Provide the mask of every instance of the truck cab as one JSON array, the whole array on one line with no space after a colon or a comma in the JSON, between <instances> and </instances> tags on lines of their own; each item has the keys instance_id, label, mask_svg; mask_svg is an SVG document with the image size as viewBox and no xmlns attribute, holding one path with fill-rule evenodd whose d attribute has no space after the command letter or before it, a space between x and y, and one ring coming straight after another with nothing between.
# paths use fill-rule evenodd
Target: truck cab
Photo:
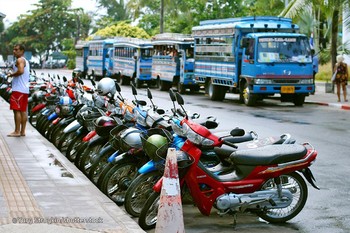
<instances>
[{"instance_id":1,"label":"truck cab","mask_svg":"<svg viewBox=\"0 0 350 233\"><path fill-rule=\"evenodd\" d=\"M306 96L314 90L312 75L312 60L311 51L307 37L301 34L281 33L274 33L272 36L271 33L251 33L242 38L242 45L243 51L241 63L241 73L240 73L242 100L248 105L253 105L257 99L261 99L276 94L281 94L281 101L290 101L299 106L303 104Z\"/></svg>"}]
</instances>

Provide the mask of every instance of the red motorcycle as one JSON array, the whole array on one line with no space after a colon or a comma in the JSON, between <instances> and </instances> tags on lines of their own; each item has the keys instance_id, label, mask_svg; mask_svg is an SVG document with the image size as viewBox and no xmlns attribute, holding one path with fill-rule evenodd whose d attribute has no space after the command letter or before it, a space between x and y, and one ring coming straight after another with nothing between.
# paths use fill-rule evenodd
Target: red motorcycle
<instances>
[{"instance_id":1,"label":"red motorcycle","mask_svg":"<svg viewBox=\"0 0 350 233\"><path fill-rule=\"evenodd\" d=\"M317 151L309 144L285 144L269 145L251 149L237 150L231 139L242 134L241 132L231 131L231 137L218 138L206 128L194 122L186 116L182 121L182 125L186 130L187 139L182 148L182 154L178 155L179 178L182 191L188 189L194 203L203 215L209 215L213 207L219 210L220 215L228 214L235 215L239 212L253 212L263 219L271 223L283 223L293 218L304 208L308 195L308 189L306 183L301 174L303 174L305 178L314 188L319 189L315 184L313 175L309 168L317 156ZM155 227L162 185L162 178L153 187L154 191L145 204L139 217L139 225L145 230ZM222 171L214 173L208 170L200 161L202 153L200 148L205 146L216 146L215 151L226 166ZM177 102L185 112L183 108L184 102L180 94L176 93ZM223 144L231 147L222 147Z\"/></svg>"}]
</instances>

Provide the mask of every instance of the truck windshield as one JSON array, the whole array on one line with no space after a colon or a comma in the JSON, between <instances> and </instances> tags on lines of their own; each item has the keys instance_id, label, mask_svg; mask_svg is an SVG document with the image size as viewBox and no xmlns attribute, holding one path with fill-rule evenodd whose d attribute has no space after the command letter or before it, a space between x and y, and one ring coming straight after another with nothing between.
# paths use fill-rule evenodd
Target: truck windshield
<instances>
[{"instance_id":1,"label":"truck windshield","mask_svg":"<svg viewBox=\"0 0 350 233\"><path fill-rule=\"evenodd\" d=\"M263 63L291 63L296 62L303 63L312 62L310 47L308 41L306 37L263 37L258 39L257 52L258 58L258 62Z\"/></svg>"}]
</instances>

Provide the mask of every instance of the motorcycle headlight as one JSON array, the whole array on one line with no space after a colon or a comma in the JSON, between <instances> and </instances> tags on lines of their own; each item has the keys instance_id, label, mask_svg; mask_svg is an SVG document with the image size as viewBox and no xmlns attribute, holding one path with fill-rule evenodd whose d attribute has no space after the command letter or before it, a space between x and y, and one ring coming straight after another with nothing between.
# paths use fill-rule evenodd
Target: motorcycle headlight
<instances>
[{"instance_id":1,"label":"motorcycle headlight","mask_svg":"<svg viewBox=\"0 0 350 233\"><path fill-rule=\"evenodd\" d=\"M177 119L172 119L170 122L172 128L175 134L180 135L178 136L183 136L183 137L185 136L183 130L182 126L179 124L180 122L181 121L177 120L179 122L175 122L173 121Z\"/></svg>"},{"instance_id":2,"label":"motorcycle headlight","mask_svg":"<svg viewBox=\"0 0 350 233\"><path fill-rule=\"evenodd\" d=\"M145 117L138 111L136 111L138 110L134 111L134 113L136 120L137 123L143 126L147 126Z\"/></svg>"},{"instance_id":3,"label":"motorcycle headlight","mask_svg":"<svg viewBox=\"0 0 350 233\"><path fill-rule=\"evenodd\" d=\"M209 146L213 145L214 143L215 142L211 140L204 137L203 137L191 129L187 124L183 124L183 129L184 133L188 140L189 140L193 143L198 145Z\"/></svg>"}]
</instances>

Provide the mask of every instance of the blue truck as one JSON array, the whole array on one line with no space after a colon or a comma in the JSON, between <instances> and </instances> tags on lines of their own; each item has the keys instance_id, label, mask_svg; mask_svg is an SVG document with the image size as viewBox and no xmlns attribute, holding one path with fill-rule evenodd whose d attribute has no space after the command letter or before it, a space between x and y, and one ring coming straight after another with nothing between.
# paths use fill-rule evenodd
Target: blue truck
<instances>
[{"instance_id":1,"label":"blue truck","mask_svg":"<svg viewBox=\"0 0 350 233\"><path fill-rule=\"evenodd\" d=\"M76 57L75 62L76 60L76 69L77 69L81 72L81 76L82 78L86 78L87 73L88 69L87 63L87 59L89 51L89 46L87 41L78 41L76 45L75 44Z\"/></svg>"},{"instance_id":2,"label":"blue truck","mask_svg":"<svg viewBox=\"0 0 350 233\"><path fill-rule=\"evenodd\" d=\"M115 41L115 39L105 39L103 40L93 40L88 42L89 51L87 59L87 74L89 78L94 79L99 79L103 77L111 77L113 72L113 44Z\"/></svg>"},{"instance_id":3,"label":"blue truck","mask_svg":"<svg viewBox=\"0 0 350 233\"><path fill-rule=\"evenodd\" d=\"M149 84L151 81L152 54L153 47L150 40L145 39L131 38L119 38L114 42L113 69L113 77L120 81L122 85L127 85L132 81L138 89L145 83Z\"/></svg>"},{"instance_id":4,"label":"blue truck","mask_svg":"<svg viewBox=\"0 0 350 233\"><path fill-rule=\"evenodd\" d=\"M223 100L228 91L239 94L240 100L248 106L253 106L258 101L276 94L281 96L281 101L292 102L297 106L302 106L307 96L314 91L315 86L313 82L312 56L308 38L304 35L299 33L299 27L288 18L264 16L233 18L201 21L199 26L193 27L192 32L195 42L194 54L195 58L194 73L197 83L205 87L206 92L211 100Z\"/></svg>"},{"instance_id":5,"label":"blue truck","mask_svg":"<svg viewBox=\"0 0 350 233\"><path fill-rule=\"evenodd\" d=\"M192 91L198 91L199 87L195 81L193 72L194 66L193 52L194 44L193 38L189 35L174 33L165 33L156 35L152 39L153 48L152 65L152 79L160 90L165 91L175 85L180 93L184 93L188 88Z\"/></svg>"}]
</instances>

